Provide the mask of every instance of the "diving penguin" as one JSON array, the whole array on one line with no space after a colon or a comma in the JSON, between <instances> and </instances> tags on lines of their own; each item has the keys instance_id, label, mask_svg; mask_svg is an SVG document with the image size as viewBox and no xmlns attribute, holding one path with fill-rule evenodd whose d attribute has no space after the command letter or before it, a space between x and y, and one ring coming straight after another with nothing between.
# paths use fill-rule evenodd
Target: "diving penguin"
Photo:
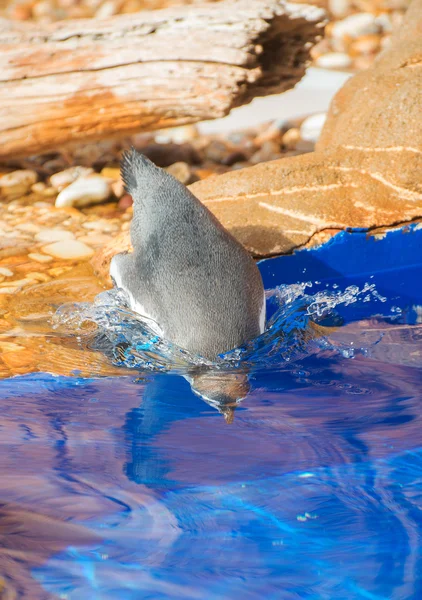
<instances>
[{"instance_id":1,"label":"diving penguin","mask_svg":"<svg viewBox=\"0 0 422 600\"><path fill-rule=\"evenodd\" d=\"M244 344L265 331L265 298L261 275L254 261L241 244L228 233L211 212L178 180L132 148L124 154L121 166L121 175L127 191L133 198L133 218L131 226L131 238L133 253L122 253L113 257L110 267L110 275L115 285L125 291L129 299L131 309L150 320L152 329L158 334L193 354L198 354L212 362L219 354Z\"/></svg>"}]
</instances>

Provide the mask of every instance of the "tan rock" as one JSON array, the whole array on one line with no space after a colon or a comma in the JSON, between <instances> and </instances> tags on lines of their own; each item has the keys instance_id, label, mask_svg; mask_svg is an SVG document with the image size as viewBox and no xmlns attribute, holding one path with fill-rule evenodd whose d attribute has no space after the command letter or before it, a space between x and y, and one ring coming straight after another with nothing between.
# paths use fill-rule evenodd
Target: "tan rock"
<instances>
[{"instance_id":1,"label":"tan rock","mask_svg":"<svg viewBox=\"0 0 422 600\"><path fill-rule=\"evenodd\" d=\"M319 243L340 230L353 227L371 229L410 221L422 216L422 127L421 123L422 105L422 0L413 0L401 29L393 36L391 48L385 51L371 68L349 80L334 98L315 152L260 164L253 167L208 178L190 185L190 189L216 216L228 230L256 256L265 256L288 252L302 246ZM130 248L129 232L124 232L94 257L93 266L99 274L107 278L110 259L116 253Z\"/></svg>"},{"instance_id":2,"label":"tan rock","mask_svg":"<svg viewBox=\"0 0 422 600\"><path fill-rule=\"evenodd\" d=\"M186 162L176 162L166 168L167 173L168 172L181 182L186 185L192 180L192 174L191 170L189 166Z\"/></svg>"},{"instance_id":3,"label":"tan rock","mask_svg":"<svg viewBox=\"0 0 422 600\"><path fill-rule=\"evenodd\" d=\"M93 175L86 177L81 177L62 190L58 195L55 203L56 207L83 207L102 202L108 199L111 193L110 183L100 175Z\"/></svg>"},{"instance_id":4,"label":"tan rock","mask_svg":"<svg viewBox=\"0 0 422 600\"><path fill-rule=\"evenodd\" d=\"M51 175L50 180L51 185L58 191L62 190L68 186L81 177L88 176L94 172L92 168L81 166L75 166L64 170Z\"/></svg>"},{"instance_id":5,"label":"tan rock","mask_svg":"<svg viewBox=\"0 0 422 600\"><path fill-rule=\"evenodd\" d=\"M37 241L45 243L50 242L55 242L75 239L74 234L70 231L58 228L45 228L35 235L36 242Z\"/></svg>"},{"instance_id":6,"label":"tan rock","mask_svg":"<svg viewBox=\"0 0 422 600\"><path fill-rule=\"evenodd\" d=\"M30 253L29 255L28 253L28 258L37 262L43 263L47 263L52 261L53 259L52 257L47 255L36 253Z\"/></svg>"},{"instance_id":7,"label":"tan rock","mask_svg":"<svg viewBox=\"0 0 422 600\"><path fill-rule=\"evenodd\" d=\"M0 177L0 197L10 200L21 197L29 192L32 185L36 183L38 179L38 176L36 172L31 170L18 170L4 175Z\"/></svg>"},{"instance_id":8,"label":"tan rock","mask_svg":"<svg viewBox=\"0 0 422 600\"><path fill-rule=\"evenodd\" d=\"M65 240L63 241L55 242L42 248L43 252L56 258L70 260L77 260L91 257L94 252L92 248L82 242L75 240Z\"/></svg>"}]
</instances>

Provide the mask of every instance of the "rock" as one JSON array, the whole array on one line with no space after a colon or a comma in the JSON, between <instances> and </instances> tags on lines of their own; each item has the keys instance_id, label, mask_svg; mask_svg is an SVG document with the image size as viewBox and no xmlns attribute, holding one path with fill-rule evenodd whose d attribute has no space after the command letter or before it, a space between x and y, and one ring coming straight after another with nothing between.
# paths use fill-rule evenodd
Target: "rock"
<instances>
[{"instance_id":1,"label":"rock","mask_svg":"<svg viewBox=\"0 0 422 600\"><path fill-rule=\"evenodd\" d=\"M74 240L75 238L74 234L70 231L62 229L56 228L45 228L35 235L35 240L42 243L55 242L69 240Z\"/></svg>"},{"instance_id":2,"label":"rock","mask_svg":"<svg viewBox=\"0 0 422 600\"><path fill-rule=\"evenodd\" d=\"M44 273L43 273L35 271L34 272L30 272L27 274L27 278L36 282L40 282L45 283L50 281L50 277Z\"/></svg>"},{"instance_id":3,"label":"rock","mask_svg":"<svg viewBox=\"0 0 422 600\"><path fill-rule=\"evenodd\" d=\"M66 240L53 243L43 247L41 251L55 258L61 259L72 260L90 258L94 253L93 249L84 243L76 240Z\"/></svg>"},{"instance_id":4,"label":"rock","mask_svg":"<svg viewBox=\"0 0 422 600\"><path fill-rule=\"evenodd\" d=\"M223 164L225 159L231 151L231 149L224 141L218 140L212 140L204 149L204 153L207 160L217 163Z\"/></svg>"},{"instance_id":5,"label":"rock","mask_svg":"<svg viewBox=\"0 0 422 600\"><path fill-rule=\"evenodd\" d=\"M15 280L3 283L0 283L0 288L7 288L10 286L17 288L25 286L29 284L33 284L34 283L30 279L24 278L25 279Z\"/></svg>"},{"instance_id":6,"label":"rock","mask_svg":"<svg viewBox=\"0 0 422 600\"><path fill-rule=\"evenodd\" d=\"M223 159L222 164L226 166L232 166L236 164L237 163L243 162L247 160L247 155L243 152L240 150L235 150L231 152Z\"/></svg>"},{"instance_id":7,"label":"rock","mask_svg":"<svg viewBox=\"0 0 422 600\"><path fill-rule=\"evenodd\" d=\"M282 144L285 149L290 150L295 150L298 143L301 137L300 134L300 130L297 128L290 128L285 133L282 138Z\"/></svg>"},{"instance_id":8,"label":"rock","mask_svg":"<svg viewBox=\"0 0 422 600\"><path fill-rule=\"evenodd\" d=\"M413 0L401 29L393 36L391 48L380 55L372 67L348 80L333 100L315 152L260 164L245 169L207 178L190 186L190 190L209 208L229 231L256 257L290 252L297 248L318 243L339 231L349 228L375 229L412 221L422 215L422 191L420 177L422 170L422 128L419 121L422 110L422 77L419 72L422 61L422 0ZM107 279L109 262L115 253L130 249L129 232L124 232L94 257L93 264L100 275Z\"/></svg>"},{"instance_id":9,"label":"rock","mask_svg":"<svg viewBox=\"0 0 422 600\"><path fill-rule=\"evenodd\" d=\"M0 259L21 256L27 254L31 245L29 242L20 240L16 238L0 238Z\"/></svg>"},{"instance_id":10,"label":"rock","mask_svg":"<svg viewBox=\"0 0 422 600\"><path fill-rule=\"evenodd\" d=\"M108 199L111 193L111 189L109 184L104 178L99 175L94 175L86 177L81 177L62 190L57 197L55 204L56 207L82 207L102 202Z\"/></svg>"},{"instance_id":11,"label":"rock","mask_svg":"<svg viewBox=\"0 0 422 600\"><path fill-rule=\"evenodd\" d=\"M26 194L31 190L31 186L37 182L38 176L36 172L31 170L18 170L6 174L0 177L0 196L7 200L16 199Z\"/></svg>"},{"instance_id":12,"label":"rock","mask_svg":"<svg viewBox=\"0 0 422 600\"><path fill-rule=\"evenodd\" d=\"M41 182L36 182L38 183L34 183L31 187L31 191L35 193L36 194L43 194L45 191L46 187L45 183Z\"/></svg>"},{"instance_id":13,"label":"rock","mask_svg":"<svg viewBox=\"0 0 422 600\"><path fill-rule=\"evenodd\" d=\"M380 36L373 34L359 37L352 43L349 49L350 56L357 56L363 54L367 55L369 54L373 54L379 51L381 42Z\"/></svg>"},{"instance_id":14,"label":"rock","mask_svg":"<svg viewBox=\"0 0 422 600\"><path fill-rule=\"evenodd\" d=\"M154 137L155 141L160 144L167 143L184 144L182 143L190 142L198 137L198 128L194 125L189 125L185 126L178 127L162 130L156 133Z\"/></svg>"},{"instance_id":15,"label":"rock","mask_svg":"<svg viewBox=\"0 0 422 600\"><path fill-rule=\"evenodd\" d=\"M128 194L125 194L120 200L118 204L119 211L120 210L126 210L133 205L133 201L132 197Z\"/></svg>"},{"instance_id":16,"label":"rock","mask_svg":"<svg viewBox=\"0 0 422 600\"><path fill-rule=\"evenodd\" d=\"M314 145L318 140L319 138L326 119L326 113L317 113L306 118L303 122L300 128L300 133L301 139L307 142L312 142Z\"/></svg>"},{"instance_id":17,"label":"rock","mask_svg":"<svg viewBox=\"0 0 422 600\"><path fill-rule=\"evenodd\" d=\"M56 190L60 191L68 186L81 177L86 177L94 172L92 168L85 167L81 166L75 166L54 174L50 176L50 183Z\"/></svg>"},{"instance_id":18,"label":"rock","mask_svg":"<svg viewBox=\"0 0 422 600\"><path fill-rule=\"evenodd\" d=\"M265 162L274 160L280 157L280 145L274 141L268 140L262 144L261 148L254 153L250 158L249 161L252 164L257 164L261 162Z\"/></svg>"},{"instance_id":19,"label":"rock","mask_svg":"<svg viewBox=\"0 0 422 600\"><path fill-rule=\"evenodd\" d=\"M14 274L15 273L11 270L5 267L0 267L0 275L4 276L5 277L12 277Z\"/></svg>"},{"instance_id":20,"label":"rock","mask_svg":"<svg viewBox=\"0 0 422 600\"><path fill-rule=\"evenodd\" d=\"M123 181L120 178L119 180L112 182L111 187L113 193L115 197L119 199L123 197L125 192L124 187Z\"/></svg>"},{"instance_id":21,"label":"rock","mask_svg":"<svg viewBox=\"0 0 422 600\"><path fill-rule=\"evenodd\" d=\"M94 247L101 246L103 246L110 242L110 235L102 234L96 234L92 235L86 235L79 237L78 236L78 241L82 242Z\"/></svg>"},{"instance_id":22,"label":"rock","mask_svg":"<svg viewBox=\"0 0 422 600\"><path fill-rule=\"evenodd\" d=\"M169 166L174 163L179 162L185 162L191 165L201 163L201 157L197 150L189 143L179 144L170 143L168 144L149 144L148 146L138 149L157 165L164 168Z\"/></svg>"},{"instance_id":23,"label":"rock","mask_svg":"<svg viewBox=\"0 0 422 600\"><path fill-rule=\"evenodd\" d=\"M96 253L91 262L95 273L101 278L111 284L111 280L109 274L109 268L110 262L113 256L118 253L132 250L129 231L125 231L115 237L112 241L99 251Z\"/></svg>"},{"instance_id":24,"label":"rock","mask_svg":"<svg viewBox=\"0 0 422 600\"><path fill-rule=\"evenodd\" d=\"M350 9L350 0L328 0L328 8L331 13L334 17L339 18L345 17Z\"/></svg>"},{"instance_id":25,"label":"rock","mask_svg":"<svg viewBox=\"0 0 422 600\"><path fill-rule=\"evenodd\" d=\"M17 225L16 224L16 229L24 233L35 233L33 234L40 232L41 228L42 227L34 223L21 223Z\"/></svg>"},{"instance_id":26,"label":"rock","mask_svg":"<svg viewBox=\"0 0 422 600\"><path fill-rule=\"evenodd\" d=\"M186 185L191 182L192 177L192 173L188 164L184 162L177 162L166 168L166 171L172 175L181 182Z\"/></svg>"},{"instance_id":27,"label":"rock","mask_svg":"<svg viewBox=\"0 0 422 600\"><path fill-rule=\"evenodd\" d=\"M31 253L27 255L31 260L42 263L47 263L52 261L53 259L52 257L47 255L36 253Z\"/></svg>"},{"instance_id":28,"label":"rock","mask_svg":"<svg viewBox=\"0 0 422 600\"><path fill-rule=\"evenodd\" d=\"M318 57L315 61L315 66L322 68L333 69L337 69L348 68L352 65L352 61L350 57L347 53L343 52L329 52Z\"/></svg>"},{"instance_id":29,"label":"rock","mask_svg":"<svg viewBox=\"0 0 422 600\"><path fill-rule=\"evenodd\" d=\"M116 167L106 167L101 170L101 176L105 178L105 179L109 179L115 181L119 180L120 178L120 168Z\"/></svg>"},{"instance_id":30,"label":"rock","mask_svg":"<svg viewBox=\"0 0 422 600\"><path fill-rule=\"evenodd\" d=\"M101 4L95 13L95 18L100 19L105 19L117 14L118 10L118 3L113 0L107 0Z\"/></svg>"},{"instance_id":31,"label":"rock","mask_svg":"<svg viewBox=\"0 0 422 600\"><path fill-rule=\"evenodd\" d=\"M344 19L334 23L331 29L331 34L334 39L342 39L346 37L356 38L365 35L379 33L381 29L380 23L377 21L377 17L371 13L358 13L349 16Z\"/></svg>"}]
</instances>

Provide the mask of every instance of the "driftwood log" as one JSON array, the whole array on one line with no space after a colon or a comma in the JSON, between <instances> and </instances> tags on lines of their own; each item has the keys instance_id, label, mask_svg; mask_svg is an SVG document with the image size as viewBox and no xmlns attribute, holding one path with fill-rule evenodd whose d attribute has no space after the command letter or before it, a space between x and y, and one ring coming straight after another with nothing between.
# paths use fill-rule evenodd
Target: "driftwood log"
<instances>
[{"instance_id":1,"label":"driftwood log","mask_svg":"<svg viewBox=\"0 0 422 600\"><path fill-rule=\"evenodd\" d=\"M229 231L254 255L259 257L291 252L298 248L321 243L339 231L349 228L362 228L375 232L390 225L404 224L422 218L422 34L422 0L413 0L400 29L393 37L391 47L380 56L373 67L356 75L347 82L333 100L316 152L277 160L205 179L190 186L191 191L209 208ZM110 258L118 252L131 249L129 232L124 232L94 257L93 264L97 273L107 280Z\"/></svg>"},{"instance_id":2,"label":"driftwood log","mask_svg":"<svg viewBox=\"0 0 422 600\"><path fill-rule=\"evenodd\" d=\"M325 12L314 6L286 3L282 0L237 0L118 16L100 21L87 19L61 22L43 26L0 20L0 159L43 152L69 142L101 138L178 125L224 116L234 107L249 102L253 97L283 91L294 86L303 76L310 49L321 33Z\"/></svg>"}]
</instances>

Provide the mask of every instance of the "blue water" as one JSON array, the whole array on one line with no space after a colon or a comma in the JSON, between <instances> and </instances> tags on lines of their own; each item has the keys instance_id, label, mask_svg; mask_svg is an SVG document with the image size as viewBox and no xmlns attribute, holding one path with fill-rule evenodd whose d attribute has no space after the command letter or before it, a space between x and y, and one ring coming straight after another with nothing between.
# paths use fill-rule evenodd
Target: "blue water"
<instances>
[{"instance_id":1,"label":"blue water","mask_svg":"<svg viewBox=\"0 0 422 600\"><path fill-rule=\"evenodd\" d=\"M133 339L128 315L120 313L126 351L139 346L122 361L160 357L163 373L140 361L132 376L97 379L68 378L45 374L32 374L0 382L0 595L11 589L8 598L89 600L204 599L420 600L422 594L422 312L421 268L416 250L422 232L394 233L382 241L367 240L363 235L344 236L324 249L260 264L267 289L283 279L289 287L269 296L271 332L262 340L222 360L216 370L247 368L251 390L236 409L233 423L228 425L220 413L192 392L181 367L170 369L175 350L158 344L140 349L140 338ZM334 329L303 337L312 320ZM114 321L117 312L97 309L91 315ZM351 257L348 271L341 271L342 255ZM364 255L360 269L352 266L359 252ZM313 283L298 292L296 281ZM113 348L123 340L111 337L108 342Z\"/></svg>"}]
</instances>

